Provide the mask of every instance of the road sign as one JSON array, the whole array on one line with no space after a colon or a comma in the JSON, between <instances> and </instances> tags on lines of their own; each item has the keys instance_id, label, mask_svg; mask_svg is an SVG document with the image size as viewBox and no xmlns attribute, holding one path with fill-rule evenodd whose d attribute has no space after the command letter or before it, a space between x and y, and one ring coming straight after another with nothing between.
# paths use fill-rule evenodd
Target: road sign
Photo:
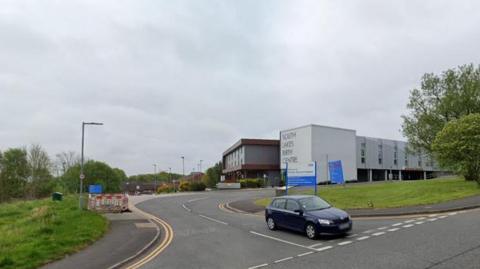
<instances>
[{"instance_id":1,"label":"road sign","mask_svg":"<svg viewBox=\"0 0 480 269\"><path fill-rule=\"evenodd\" d=\"M316 185L316 162L311 162L309 163L297 164L293 165L289 163L287 167L287 186L311 186Z\"/></svg>"},{"instance_id":2,"label":"road sign","mask_svg":"<svg viewBox=\"0 0 480 269\"><path fill-rule=\"evenodd\" d=\"M80 179L83 179L81 180L85 179L85 175L84 174L80 174Z\"/></svg>"},{"instance_id":3,"label":"road sign","mask_svg":"<svg viewBox=\"0 0 480 269\"><path fill-rule=\"evenodd\" d=\"M102 185L89 185L89 193L92 194L101 194L102 192Z\"/></svg>"},{"instance_id":4,"label":"road sign","mask_svg":"<svg viewBox=\"0 0 480 269\"><path fill-rule=\"evenodd\" d=\"M328 165L329 167L330 179L331 183L339 184L343 184L344 182L343 172L341 160L336 160L334 161L329 161Z\"/></svg>"}]
</instances>

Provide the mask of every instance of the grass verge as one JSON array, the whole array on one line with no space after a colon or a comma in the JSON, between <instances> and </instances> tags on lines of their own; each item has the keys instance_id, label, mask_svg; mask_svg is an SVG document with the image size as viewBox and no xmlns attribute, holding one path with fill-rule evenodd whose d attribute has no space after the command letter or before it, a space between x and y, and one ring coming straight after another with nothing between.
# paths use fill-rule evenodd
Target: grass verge
<instances>
[{"instance_id":1,"label":"grass verge","mask_svg":"<svg viewBox=\"0 0 480 269\"><path fill-rule=\"evenodd\" d=\"M476 182L468 182L462 179L457 178L453 179L442 179L410 181L393 181L369 184L349 184L345 186L318 186L318 195L336 207L344 209L371 208L390 208L431 204L453 200L475 195L480 195L480 188ZM264 198L255 201L256 205L267 206L270 202L272 198ZM313 191L307 192L303 191L302 194L313 194Z\"/></svg>"},{"instance_id":2,"label":"grass verge","mask_svg":"<svg viewBox=\"0 0 480 269\"><path fill-rule=\"evenodd\" d=\"M63 202L54 202L48 199L0 204L0 268L18 268L23 269L36 268L44 264L61 258L65 255L78 251L101 237L108 230L108 221L102 216L92 212L78 209L78 197L66 196Z\"/></svg>"}]
</instances>

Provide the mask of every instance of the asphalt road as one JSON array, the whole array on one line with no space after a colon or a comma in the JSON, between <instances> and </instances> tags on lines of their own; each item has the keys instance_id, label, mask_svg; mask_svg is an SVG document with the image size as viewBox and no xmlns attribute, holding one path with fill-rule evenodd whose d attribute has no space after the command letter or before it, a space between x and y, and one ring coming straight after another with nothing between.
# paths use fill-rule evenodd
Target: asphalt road
<instances>
[{"instance_id":1,"label":"asphalt road","mask_svg":"<svg viewBox=\"0 0 480 269\"><path fill-rule=\"evenodd\" d=\"M325 237L315 240L309 240L304 235L286 231L268 231L263 217L229 212L219 208L219 204L252 197L262 197L271 194L269 190L253 191L220 191L170 197L157 198L140 203L137 207L166 221L173 227L174 237L171 245L143 268L410 268L480 268L480 211L476 210L446 214L396 218L358 219L354 220L354 227L349 237Z\"/></svg>"}]
</instances>

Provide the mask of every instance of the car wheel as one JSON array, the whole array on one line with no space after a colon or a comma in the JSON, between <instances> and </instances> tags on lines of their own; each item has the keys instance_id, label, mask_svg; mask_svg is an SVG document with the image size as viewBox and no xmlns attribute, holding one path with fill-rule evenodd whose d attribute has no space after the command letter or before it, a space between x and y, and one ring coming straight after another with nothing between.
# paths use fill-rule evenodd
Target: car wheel
<instances>
[{"instance_id":1,"label":"car wheel","mask_svg":"<svg viewBox=\"0 0 480 269\"><path fill-rule=\"evenodd\" d=\"M273 218L269 217L267 220L267 225L270 230L275 230L277 229L275 221L274 222Z\"/></svg>"},{"instance_id":2,"label":"car wheel","mask_svg":"<svg viewBox=\"0 0 480 269\"><path fill-rule=\"evenodd\" d=\"M312 223L308 223L305 228L305 232L306 234L309 239L315 239L317 237L317 233L315 225Z\"/></svg>"}]
</instances>

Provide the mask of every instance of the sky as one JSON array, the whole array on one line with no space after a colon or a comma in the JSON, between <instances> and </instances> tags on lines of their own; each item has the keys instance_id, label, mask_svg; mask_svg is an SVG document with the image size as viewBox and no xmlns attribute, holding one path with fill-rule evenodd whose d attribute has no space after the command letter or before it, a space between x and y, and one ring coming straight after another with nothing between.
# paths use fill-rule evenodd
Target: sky
<instances>
[{"instance_id":1,"label":"sky","mask_svg":"<svg viewBox=\"0 0 480 269\"><path fill-rule=\"evenodd\" d=\"M202 171L221 159L222 152L241 138L278 138L279 131L311 123L353 129L360 135L404 140L401 131L401 115L406 114L409 91L419 87L423 73L436 73L468 63L480 64L480 1L474 1L238 1L159 1L129 0L76 1L0 0L0 150L40 143L52 157L63 151L81 151L81 121L103 122L104 126L86 126L85 153L87 158L104 161L112 166L124 169L128 175L153 172L154 162L161 169L182 173L181 156L185 156L185 173L197 170L202 159Z\"/></svg>"}]
</instances>

